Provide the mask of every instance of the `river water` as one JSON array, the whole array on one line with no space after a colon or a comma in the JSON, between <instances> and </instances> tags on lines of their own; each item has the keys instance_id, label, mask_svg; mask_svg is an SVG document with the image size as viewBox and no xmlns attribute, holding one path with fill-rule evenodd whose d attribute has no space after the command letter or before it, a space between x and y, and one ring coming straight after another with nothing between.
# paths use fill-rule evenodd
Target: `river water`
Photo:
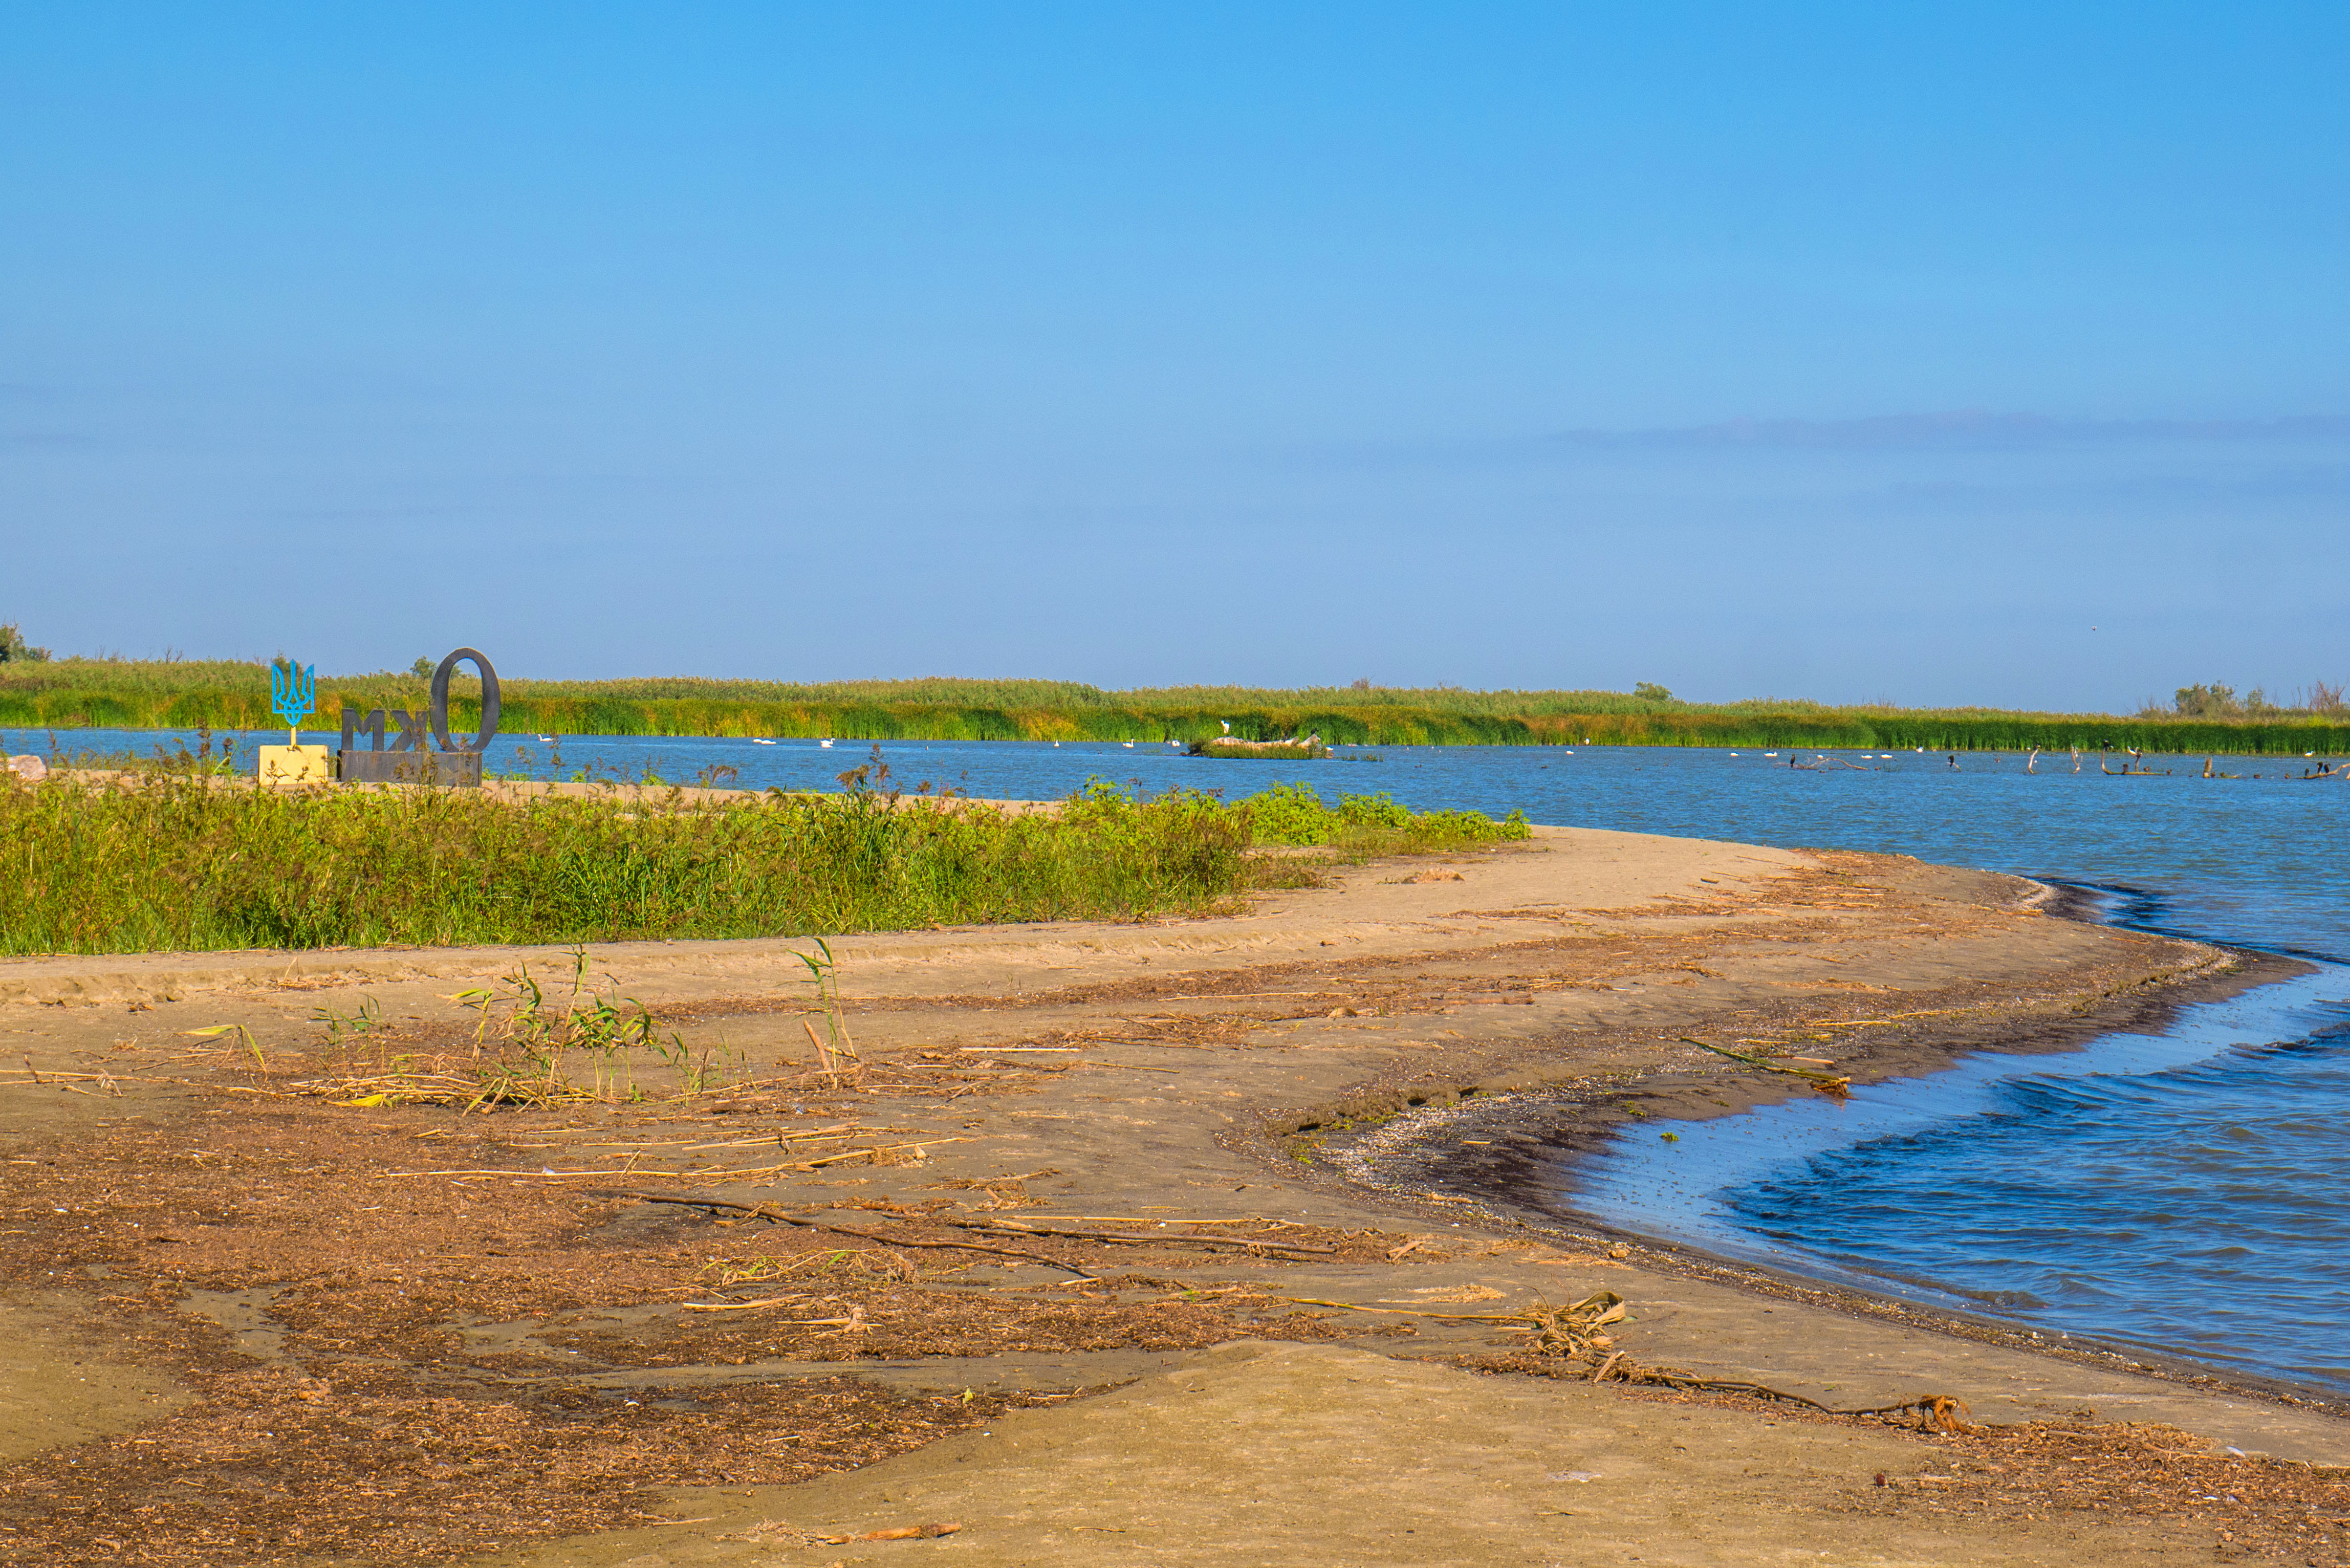
<instances>
[{"instance_id":1,"label":"river water","mask_svg":"<svg viewBox=\"0 0 2350 1568\"><path fill-rule=\"evenodd\" d=\"M2043 1056L1975 1055L1941 1073L1670 1127L1653 1122L1555 1173L1559 1207L1714 1251L2061 1331L2350 1390L2350 784L2299 782L2300 759L2223 759L2238 780L2201 778L2203 759L2149 759L2168 776L2115 777L2071 758L1869 753L1802 753L1669 748L1380 748L1310 764L1201 761L1161 744L889 742L880 751L899 786L951 786L978 797L1055 798L1097 775L1150 792L1179 784L1242 795L1275 778L1308 777L1326 794L1385 792L1411 805L1524 811L1533 821L1778 845L1867 849L2018 873L2085 890L2116 923L2301 956L2314 971L2219 1002L2188 1006L2157 1035L2111 1034L2082 1050ZM500 738L487 763L495 771L814 789L871 757L868 743L686 738ZM57 737L71 749L148 751L180 738L148 732L69 732ZM48 752L48 734L0 731L0 750Z\"/></svg>"}]
</instances>

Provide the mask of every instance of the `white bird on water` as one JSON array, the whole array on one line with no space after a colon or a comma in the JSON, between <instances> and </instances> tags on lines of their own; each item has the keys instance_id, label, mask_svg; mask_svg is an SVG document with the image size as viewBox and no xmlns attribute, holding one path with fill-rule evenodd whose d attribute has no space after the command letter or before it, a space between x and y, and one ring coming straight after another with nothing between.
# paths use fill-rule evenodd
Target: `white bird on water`
<instances>
[{"instance_id":1,"label":"white bird on water","mask_svg":"<svg viewBox=\"0 0 2350 1568\"><path fill-rule=\"evenodd\" d=\"M777 743L774 739L754 738L752 743L763 745L774 745Z\"/></svg>"},{"instance_id":2,"label":"white bird on water","mask_svg":"<svg viewBox=\"0 0 2350 1568\"><path fill-rule=\"evenodd\" d=\"M830 738L824 738L819 740L820 748L828 749L834 746L834 740Z\"/></svg>"}]
</instances>

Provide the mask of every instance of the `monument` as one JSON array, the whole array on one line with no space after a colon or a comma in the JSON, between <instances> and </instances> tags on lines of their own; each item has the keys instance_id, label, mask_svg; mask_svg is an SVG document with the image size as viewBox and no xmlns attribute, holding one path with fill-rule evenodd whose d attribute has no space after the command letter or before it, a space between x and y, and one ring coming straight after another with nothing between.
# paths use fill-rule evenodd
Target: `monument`
<instances>
[{"instance_id":1,"label":"monument","mask_svg":"<svg viewBox=\"0 0 2350 1568\"><path fill-rule=\"evenodd\" d=\"M397 729L396 740L386 746L386 711L342 708L338 774L343 782L475 786L482 783L484 757L499 727L500 690L495 670L484 653L463 647L442 659L432 679L428 707L421 711L390 709L389 717ZM478 732L453 742L448 723L449 684L452 671L460 662L471 662L480 673L482 691ZM356 744L363 733L371 743L363 750Z\"/></svg>"},{"instance_id":2,"label":"monument","mask_svg":"<svg viewBox=\"0 0 2350 1568\"><path fill-rule=\"evenodd\" d=\"M314 711L316 705L315 665L307 668L283 659L271 667L273 711L289 725L288 741L285 746L263 746L258 749L258 777L264 784L283 784L329 782L334 776L327 746L301 744L298 730L301 720Z\"/></svg>"}]
</instances>

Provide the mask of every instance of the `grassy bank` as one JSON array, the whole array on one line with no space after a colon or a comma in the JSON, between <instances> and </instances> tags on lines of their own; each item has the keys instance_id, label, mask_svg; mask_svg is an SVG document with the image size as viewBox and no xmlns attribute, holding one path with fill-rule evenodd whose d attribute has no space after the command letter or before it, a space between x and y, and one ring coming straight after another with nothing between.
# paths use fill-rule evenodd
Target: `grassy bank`
<instances>
[{"instance_id":1,"label":"grassy bank","mask_svg":"<svg viewBox=\"0 0 2350 1568\"><path fill-rule=\"evenodd\" d=\"M1258 844L1402 849L1524 834L1523 826L1462 813L1410 814L1377 796L1325 805L1307 789L1276 790L1263 807L1182 794L1140 802L1098 784L1053 814L1015 815L978 802L895 799L869 792L713 802L618 794L506 802L462 789L268 791L191 773L157 770L110 783L59 774L36 786L0 781L0 864L12 886L0 912L0 952L10 954L574 941L814 934L1045 919L1114 919L1211 911L1251 888L1312 874L1310 865L1249 856Z\"/></svg>"},{"instance_id":2,"label":"grassy bank","mask_svg":"<svg viewBox=\"0 0 2350 1568\"><path fill-rule=\"evenodd\" d=\"M727 735L873 740L1199 741L1225 732L1257 741L1315 732L1336 744L1609 744L1954 751L2133 747L2161 753L2339 754L2350 751L2350 724L2340 714L2172 717L1830 706L1779 700L1704 705L1601 691L1482 691L1333 688L1274 691L1200 687L1111 691L1070 682L931 680L807 685L674 679L597 682L504 681L504 729L565 735ZM246 662L71 660L0 665L0 728L272 729L265 666ZM341 707L420 709L427 683L414 675L319 676L317 728L334 729ZM477 722L478 697L468 680L452 685L452 722L462 728Z\"/></svg>"}]
</instances>

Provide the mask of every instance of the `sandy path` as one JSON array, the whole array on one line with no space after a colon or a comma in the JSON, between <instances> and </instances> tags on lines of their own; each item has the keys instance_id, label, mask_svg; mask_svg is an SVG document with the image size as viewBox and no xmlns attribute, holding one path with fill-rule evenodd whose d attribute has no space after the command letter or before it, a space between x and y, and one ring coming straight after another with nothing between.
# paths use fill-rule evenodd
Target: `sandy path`
<instances>
[{"instance_id":1,"label":"sandy path","mask_svg":"<svg viewBox=\"0 0 2350 1568\"><path fill-rule=\"evenodd\" d=\"M789 1082L737 1112L486 1117L274 1098L320 1058L314 1009L379 1005L395 1050L446 1045L453 992L561 955L504 950L0 961L0 1054L43 1073L108 1071L123 1096L0 1086L0 1141L18 1175L0 1391L20 1500L58 1495L40 1464L129 1465L76 1529L101 1542L173 1484L159 1411L222 1407L244 1366L255 1437L239 1462L265 1479L301 1397L332 1405L343 1355L432 1389L481 1384L600 1404L619 1423L654 1403L801 1386L847 1373L905 1400L1116 1391L993 1414L971 1429L795 1484L673 1490L709 1472L754 1476L783 1416L735 1427L723 1459L640 1471L687 1523L570 1535L480 1561L615 1564L866 1562L941 1551L975 1563L1134 1561L2039 1563L2208 1561L2219 1530L2285 1529L2252 1503L2150 1518L2079 1500L2048 1518L1965 1499L2002 1473L1918 1482L1976 1461L1916 1434L1638 1391L1461 1369L1447 1358L1502 1365L1523 1342L1504 1325L1410 1314L1513 1312L1607 1288L1634 1307L1618 1343L1640 1361L1762 1383L1846 1408L1950 1393L2001 1424L2073 1416L2177 1425L2206 1453L2234 1448L2322 1464L2350 1464L2350 1427L2321 1411L1977 1335L1820 1293L1755 1293L1734 1270L1520 1223L1451 1189L1376 1191L1351 1179L1352 1139L1395 1110L1555 1084L1613 1084L1669 1109L1731 1107L1788 1087L1679 1044L1679 1034L1926 1014L1896 1027L1830 1033L1840 1073L1892 1075L1978 1046L2053 1046L2221 980L2231 961L2210 949L2051 919L2029 884L1897 860L1550 828L1522 847L1352 867L1231 919L888 934L833 943L868 1086L836 1091L810 1072L795 943L598 946L593 967L705 1048ZM1284 1260L1194 1249L1100 1248L1145 1282L1097 1293L1107 1325L997 1343L927 1328L914 1290L965 1286L996 1303L1049 1299L1061 1274L1014 1262L808 1294L806 1329L765 1310L695 1315L686 1298L757 1299L656 1262L753 1244L696 1214L581 1197L621 1184L749 1201L872 1227L942 1217L1274 1220L1345 1255ZM1170 1336L1151 1304L1232 1287L1392 1310L1223 1320ZM179 1460L215 1510L246 1509L249 1561L326 1562L283 1509L212 1488L220 1462ZM359 1466L380 1466L386 1520L463 1478L417 1468L418 1442L357 1438ZM777 1131L847 1124L879 1129L815 1169L778 1169ZM806 1542L942 1517L968 1528L937 1542ZM0 1542L64 1540L61 1504L0 1514ZM227 1197L155 1179L179 1153L223 1160ZM244 1024L270 1067L255 1076L188 1029ZM338 1313L411 1325L342 1352L321 1324ZM520 1483L492 1539L548 1534ZM138 1334L93 1341L136 1294Z\"/></svg>"}]
</instances>

